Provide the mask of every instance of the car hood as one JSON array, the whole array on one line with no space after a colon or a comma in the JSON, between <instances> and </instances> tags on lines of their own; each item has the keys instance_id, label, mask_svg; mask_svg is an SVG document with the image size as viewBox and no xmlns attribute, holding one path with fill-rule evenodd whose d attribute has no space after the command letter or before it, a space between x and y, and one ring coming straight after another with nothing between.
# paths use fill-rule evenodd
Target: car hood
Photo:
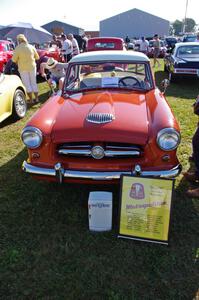
<instances>
[{"instance_id":1,"label":"car hood","mask_svg":"<svg viewBox=\"0 0 199 300\"><path fill-rule=\"evenodd\" d=\"M51 134L51 137L55 143L82 141L110 141L131 143L145 145L148 138L148 123L146 103L146 99L145 94L137 92L125 92L121 93L104 91L105 92L89 92L72 95L65 100L58 111ZM105 123L93 123L92 116L96 122L95 118L100 116L112 116L112 121Z\"/></svg>"}]
</instances>

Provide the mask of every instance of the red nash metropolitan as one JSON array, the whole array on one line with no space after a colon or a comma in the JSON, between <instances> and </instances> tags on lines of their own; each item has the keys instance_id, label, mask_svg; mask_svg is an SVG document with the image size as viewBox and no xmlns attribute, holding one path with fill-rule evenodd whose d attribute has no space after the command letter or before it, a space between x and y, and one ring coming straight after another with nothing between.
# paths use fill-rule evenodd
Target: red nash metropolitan
<instances>
[{"instance_id":1,"label":"red nash metropolitan","mask_svg":"<svg viewBox=\"0 0 199 300\"><path fill-rule=\"evenodd\" d=\"M177 176L182 168L175 153L180 142L180 130L177 122L162 92L156 87L151 69L149 58L141 53L135 52L114 50L110 51L87 52L73 57L69 63L62 91L51 97L29 121L22 132L22 139L28 150L28 160L23 162L23 170L39 179L43 179L64 182L71 181L93 183L118 182L122 174L170 178Z\"/></svg>"}]
</instances>

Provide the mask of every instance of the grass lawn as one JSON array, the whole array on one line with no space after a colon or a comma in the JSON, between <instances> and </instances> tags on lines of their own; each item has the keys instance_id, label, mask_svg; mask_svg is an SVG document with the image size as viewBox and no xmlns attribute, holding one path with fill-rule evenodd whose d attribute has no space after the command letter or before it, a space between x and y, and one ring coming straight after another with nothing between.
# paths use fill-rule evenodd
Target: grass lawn
<instances>
[{"instance_id":1,"label":"grass lawn","mask_svg":"<svg viewBox=\"0 0 199 300\"><path fill-rule=\"evenodd\" d=\"M119 186L95 186L71 184L63 185L41 182L34 180L21 171L21 162L27 158L27 153L20 139L20 134L23 127L32 114L42 105L38 104L31 107L26 118L14 123L9 119L0 124L0 299L28 299L105 300L145 300L155 299L160 300L190 300L195 298L199 287L198 259L199 255L198 235L199 223L199 199L188 199L185 193L188 187L188 183L184 181L181 174L176 180L174 194L169 247L160 245L121 239L117 239L117 225L119 190ZM191 139L196 127L197 119L192 110L192 105L196 96L199 92L198 81L190 81L186 80L169 86L166 93L167 98L181 127L182 141L178 151L178 155L185 171L191 167L188 158L191 153ZM105 190L112 191L114 200L113 228L111 232L94 234L89 231L88 226L87 206L88 194L94 190ZM47 99L49 90L46 83L39 83L40 99L43 103ZM161 69L154 69L158 87L162 79L166 77L161 64Z\"/></svg>"}]
</instances>

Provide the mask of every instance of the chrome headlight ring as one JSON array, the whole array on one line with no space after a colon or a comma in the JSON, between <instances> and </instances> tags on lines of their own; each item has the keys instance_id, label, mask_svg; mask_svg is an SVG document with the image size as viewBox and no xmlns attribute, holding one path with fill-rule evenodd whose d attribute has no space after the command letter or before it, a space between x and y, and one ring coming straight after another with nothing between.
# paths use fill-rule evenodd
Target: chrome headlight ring
<instances>
[{"instance_id":1,"label":"chrome headlight ring","mask_svg":"<svg viewBox=\"0 0 199 300\"><path fill-rule=\"evenodd\" d=\"M21 138L23 142L28 148L33 149L38 148L41 144L43 139L43 135L40 129L37 128L32 126L28 126L24 128L21 135Z\"/></svg>"},{"instance_id":2,"label":"chrome headlight ring","mask_svg":"<svg viewBox=\"0 0 199 300\"><path fill-rule=\"evenodd\" d=\"M160 148L161 149L165 151L171 151L176 149L180 143L181 137L179 132L173 128L165 128L161 130L160 130L157 135L157 140L156 138L157 143Z\"/></svg>"}]
</instances>

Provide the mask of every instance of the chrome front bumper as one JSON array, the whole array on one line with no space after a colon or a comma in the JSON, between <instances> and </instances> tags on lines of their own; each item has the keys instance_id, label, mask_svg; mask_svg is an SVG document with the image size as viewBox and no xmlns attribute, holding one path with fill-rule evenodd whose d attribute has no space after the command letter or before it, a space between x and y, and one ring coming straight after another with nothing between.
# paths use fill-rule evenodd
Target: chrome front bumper
<instances>
[{"instance_id":1,"label":"chrome front bumper","mask_svg":"<svg viewBox=\"0 0 199 300\"><path fill-rule=\"evenodd\" d=\"M139 165L136 165L134 170L130 171L126 171L100 172L101 171L95 172L84 171L64 170L59 162L53 167L55 168L42 168L34 166L24 161L22 167L23 171L35 175L56 177L58 181L58 182L63 183L62 182L64 178L77 179L84 179L98 181L116 180L120 179L121 174L122 175L134 175L146 177L154 177L169 178L173 178L179 175L182 169L181 165L180 164L173 168L169 170L155 171L142 171Z\"/></svg>"}]
</instances>

